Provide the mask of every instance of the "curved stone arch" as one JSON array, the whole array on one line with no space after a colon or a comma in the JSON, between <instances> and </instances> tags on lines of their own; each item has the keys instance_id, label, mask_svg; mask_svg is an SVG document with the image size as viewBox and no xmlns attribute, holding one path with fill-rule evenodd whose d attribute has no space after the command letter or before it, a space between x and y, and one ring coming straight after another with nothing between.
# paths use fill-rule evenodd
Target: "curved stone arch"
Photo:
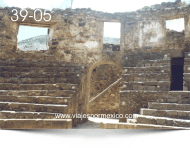
<instances>
[{"instance_id":1,"label":"curved stone arch","mask_svg":"<svg viewBox=\"0 0 190 148\"><path fill-rule=\"evenodd\" d=\"M116 66L120 69L122 70L121 66L120 66L117 64L111 61L102 61L98 62L92 65L89 69L87 75L87 112L89 110L89 106L90 92L91 91L90 86L92 72L94 68L100 65L112 65Z\"/></svg>"}]
</instances>

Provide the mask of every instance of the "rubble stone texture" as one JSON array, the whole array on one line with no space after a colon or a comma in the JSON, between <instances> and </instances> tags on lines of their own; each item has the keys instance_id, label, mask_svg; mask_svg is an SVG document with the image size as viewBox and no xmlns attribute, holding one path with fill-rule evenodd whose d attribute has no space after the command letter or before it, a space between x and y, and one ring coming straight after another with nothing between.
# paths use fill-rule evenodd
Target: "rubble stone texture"
<instances>
[{"instance_id":1,"label":"rubble stone texture","mask_svg":"<svg viewBox=\"0 0 190 148\"><path fill-rule=\"evenodd\" d=\"M90 87L90 94L91 98L94 98L95 97L107 88L121 77L121 69L116 66L112 65L101 65L93 69L93 70L91 78ZM120 84L118 83L113 87L106 91L105 94L104 94L97 98L89 104L89 112L92 114L105 114L103 113L110 114L119 113L119 98Z\"/></svg>"},{"instance_id":2,"label":"rubble stone texture","mask_svg":"<svg viewBox=\"0 0 190 148\"><path fill-rule=\"evenodd\" d=\"M55 119L54 113L81 113L85 114L90 113L104 113L137 114L131 121L121 117L120 122L128 122L113 125L107 124L102 124L100 128L154 128L165 129L169 128L180 129L189 127L189 121L184 119L189 119L189 93L190 87L189 83L190 59L190 6L183 3L179 0L175 2L161 3L132 12L114 13L106 13L89 9L54 9L50 12L51 16L51 21L35 21L32 17L27 17L23 22L21 17L15 22L11 21L11 16L15 19L11 10L17 9L19 13L21 9L13 7L0 8L0 111L0 128L29 128L70 128L88 120L83 118L83 120L74 118L66 119ZM43 27L49 28L49 50L43 52L37 51L29 51L21 52L17 50L17 36L20 25ZM171 81L171 58L184 58L184 68L183 91L170 91ZM121 30L120 45L103 44L103 34L104 22L121 22ZM185 28L183 32L177 32L166 29L166 20L178 19L176 18L184 18L185 24ZM34 10L27 7L28 16L33 16ZM102 94L93 100L89 100L99 94ZM68 19L65 21L65 14L68 14ZM35 16L40 19L40 12Z\"/></svg>"}]
</instances>

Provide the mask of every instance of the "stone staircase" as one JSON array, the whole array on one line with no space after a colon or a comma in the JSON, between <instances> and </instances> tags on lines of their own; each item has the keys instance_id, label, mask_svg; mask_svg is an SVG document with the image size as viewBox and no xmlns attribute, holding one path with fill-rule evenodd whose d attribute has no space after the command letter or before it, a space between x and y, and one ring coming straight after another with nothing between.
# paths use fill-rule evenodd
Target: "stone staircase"
<instances>
[{"instance_id":1,"label":"stone staircase","mask_svg":"<svg viewBox=\"0 0 190 148\"><path fill-rule=\"evenodd\" d=\"M170 60L166 59L167 60L162 60L158 59L156 60L143 60L139 62L136 61L136 65L133 66L135 67L123 67L122 77L123 79L121 90L143 90L162 91L169 91L170 89ZM129 63L127 64L130 64L130 60ZM135 63L134 61L133 65Z\"/></svg>"},{"instance_id":2,"label":"stone staircase","mask_svg":"<svg viewBox=\"0 0 190 148\"><path fill-rule=\"evenodd\" d=\"M142 93L145 96L142 100L147 98L148 95L151 99L153 96L158 99L155 99L149 100L147 108L140 108L139 114L133 114L133 119L127 119L126 121L125 128L131 128L140 129L144 128L144 129L148 128L153 129L190 129L190 105L189 92L187 91L176 91L162 92L156 91L158 92L152 92L152 96L149 91Z\"/></svg>"},{"instance_id":3,"label":"stone staircase","mask_svg":"<svg viewBox=\"0 0 190 148\"><path fill-rule=\"evenodd\" d=\"M163 103L153 102L149 102L148 107L149 108L141 108L140 113L141 114L134 114L134 119L127 119L127 123L140 124L156 125L163 126L180 127L189 128L190 126L190 105L188 104L169 103Z\"/></svg>"},{"instance_id":4,"label":"stone staircase","mask_svg":"<svg viewBox=\"0 0 190 148\"><path fill-rule=\"evenodd\" d=\"M181 91L172 91L168 92L152 92L152 95L156 97L158 99L152 99L152 101L148 102L148 104L147 108L140 108L139 114L133 114L133 119L125 119L127 123L121 122L116 124L112 123L102 123L101 126L102 129L190 129L190 105L189 92ZM132 93L132 94L135 98L138 92L132 92L128 91L128 93ZM143 94L147 99L146 95L150 93L148 92L147 92ZM131 115L133 111L132 110Z\"/></svg>"},{"instance_id":5,"label":"stone staircase","mask_svg":"<svg viewBox=\"0 0 190 148\"><path fill-rule=\"evenodd\" d=\"M5 61L1 60L0 63L0 128L3 129L61 129L72 128L74 122L72 118L68 119L57 119L54 114L70 114L75 113L76 103L76 96L80 82L82 74L81 70L85 68L78 65L65 63L41 61L42 62L38 62L14 61Z\"/></svg>"},{"instance_id":6,"label":"stone staircase","mask_svg":"<svg viewBox=\"0 0 190 148\"><path fill-rule=\"evenodd\" d=\"M188 71L189 59L190 53L185 53L184 79L184 87L186 91L170 91L171 71L171 64L170 55L166 53L151 53L153 54L131 55L127 56L124 64L122 76L122 82L120 94L120 114L133 114L133 119L120 118L120 124L101 124L101 128L105 128L132 129L190 129L190 97L188 85L189 78L188 77Z\"/></svg>"}]
</instances>

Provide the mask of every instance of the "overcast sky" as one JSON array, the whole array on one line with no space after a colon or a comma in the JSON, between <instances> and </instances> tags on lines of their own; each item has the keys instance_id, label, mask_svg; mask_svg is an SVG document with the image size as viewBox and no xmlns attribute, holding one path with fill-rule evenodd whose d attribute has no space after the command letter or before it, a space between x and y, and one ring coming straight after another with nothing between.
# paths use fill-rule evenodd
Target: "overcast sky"
<instances>
[{"instance_id":1,"label":"overcast sky","mask_svg":"<svg viewBox=\"0 0 190 148\"><path fill-rule=\"evenodd\" d=\"M163 2L175 2L175 0L73 0L73 4L72 8L90 8L94 10L108 12L110 13L117 12L135 11L145 6L151 6L149 5L159 4ZM0 5L1 7L10 6L14 6L22 8L28 8L26 7L33 8L41 8L48 9L59 8L63 9L71 7L71 0L34 0L30 1L22 0L0 0ZM28 27L24 26L19 28L19 30L18 41L35 36L47 34L47 29L34 27ZM111 25L109 24L104 24L106 25L105 29L106 28L104 36L115 37L119 37L120 28L120 24L116 23L116 24L111 23ZM181 21L175 22L167 22L167 27L180 31L181 31L184 25L183 19L179 20ZM190 0L182 0L189 4Z\"/></svg>"}]
</instances>

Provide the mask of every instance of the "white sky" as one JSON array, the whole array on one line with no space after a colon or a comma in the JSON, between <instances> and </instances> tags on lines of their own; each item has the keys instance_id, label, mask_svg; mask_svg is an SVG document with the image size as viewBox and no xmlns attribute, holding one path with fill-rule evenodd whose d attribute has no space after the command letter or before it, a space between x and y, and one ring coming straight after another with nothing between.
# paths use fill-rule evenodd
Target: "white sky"
<instances>
[{"instance_id":1,"label":"white sky","mask_svg":"<svg viewBox=\"0 0 190 148\"><path fill-rule=\"evenodd\" d=\"M145 6L148 6L156 4L160 4L163 2L173 2L176 0L74 0L72 9L73 8L90 8L94 10L107 12L111 13L116 12L124 12L135 11ZM4 7L5 6L10 6L8 7L14 6L22 8L28 8L26 7L33 8L42 8L46 9L59 8L64 9L70 7L71 7L71 0L31 0L28 1L24 0L0 0L0 6ZM47 29L40 28L40 30L35 30L36 27L31 27L34 28L29 30L29 28L27 27L20 27L19 31L18 39L19 41L27 38L39 35L47 34ZM114 26L112 22L111 24L113 25L105 27L105 31L104 36L113 37L119 37L118 31L116 30L120 30L120 27L117 22ZM184 24L182 19L180 22L174 23L168 23L167 21L167 28L169 25L169 28L173 27L173 29L181 31L182 29L181 24ZM190 0L183 0L181 1L185 1L190 4Z\"/></svg>"},{"instance_id":2,"label":"white sky","mask_svg":"<svg viewBox=\"0 0 190 148\"><path fill-rule=\"evenodd\" d=\"M185 28L184 23L184 18L179 18L181 19L177 19L166 21L166 28L172 29L173 30L180 31L184 30L184 26Z\"/></svg>"}]
</instances>

